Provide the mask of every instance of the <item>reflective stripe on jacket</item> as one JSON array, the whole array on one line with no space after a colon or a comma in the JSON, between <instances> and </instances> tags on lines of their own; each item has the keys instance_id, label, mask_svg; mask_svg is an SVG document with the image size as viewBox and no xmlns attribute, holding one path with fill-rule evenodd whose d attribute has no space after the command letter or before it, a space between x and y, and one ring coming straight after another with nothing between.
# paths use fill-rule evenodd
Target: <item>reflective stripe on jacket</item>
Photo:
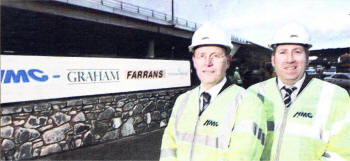
<instances>
[{"instance_id":1,"label":"reflective stripe on jacket","mask_svg":"<svg viewBox=\"0 0 350 161\"><path fill-rule=\"evenodd\" d=\"M216 98L199 117L199 89L198 87L179 96L176 101L169 121L163 135L160 160L181 160L185 161L192 160L201 161L208 160L212 161L219 160L257 160L260 158L265 140L266 128L266 120L262 112L262 105L259 99L251 94L247 94L243 88L235 85L231 85L219 94ZM250 101L243 101L250 96Z\"/></svg>"},{"instance_id":2,"label":"reflective stripe on jacket","mask_svg":"<svg viewBox=\"0 0 350 161\"><path fill-rule=\"evenodd\" d=\"M321 80L313 78L299 94L289 108L286 108L283 102L276 82L276 78L272 78L268 80L249 87L247 91L252 91L256 93L264 103L264 108L267 114L267 121L268 126L267 141L261 160L300 161L331 160L337 161L346 160L350 160L350 101L348 93L344 89L337 86Z\"/></svg>"}]
</instances>

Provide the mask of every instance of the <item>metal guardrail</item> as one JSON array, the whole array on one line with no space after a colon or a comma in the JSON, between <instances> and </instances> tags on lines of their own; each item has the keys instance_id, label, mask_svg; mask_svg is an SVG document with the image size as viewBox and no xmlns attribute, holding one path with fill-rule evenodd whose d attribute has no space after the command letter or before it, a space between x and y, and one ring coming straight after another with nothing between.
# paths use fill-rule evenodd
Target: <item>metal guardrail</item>
<instances>
[{"instance_id":1,"label":"metal guardrail","mask_svg":"<svg viewBox=\"0 0 350 161\"><path fill-rule=\"evenodd\" d=\"M175 16L173 21L172 16L168 14L150 9L142 7L128 3L116 0L85 0L87 1L101 4L101 5L113 8L113 10L118 10L131 13L140 14L140 15L159 20L160 20L170 24L168 25L177 25L188 28L194 30L195 30L200 26L197 23L187 20L176 17Z\"/></svg>"},{"instance_id":2,"label":"metal guardrail","mask_svg":"<svg viewBox=\"0 0 350 161\"><path fill-rule=\"evenodd\" d=\"M113 11L117 10L129 13L139 14L140 15L145 16L148 18L146 19L151 18L165 22L166 24L179 26L195 31L200 25L201 24L177 17L174 17L174 20L172 20L172 16L168 14L150 9L142 7L128 3L116 0L84 0L80 1L76 0L55 0L58 1L68 3L84 3L88 2L102 5L113 9ZM245 40L238 37L234 36L233 35L232 40L233 41L237 43L245 44L248 42Z\"/></svg>"}]
</instances>

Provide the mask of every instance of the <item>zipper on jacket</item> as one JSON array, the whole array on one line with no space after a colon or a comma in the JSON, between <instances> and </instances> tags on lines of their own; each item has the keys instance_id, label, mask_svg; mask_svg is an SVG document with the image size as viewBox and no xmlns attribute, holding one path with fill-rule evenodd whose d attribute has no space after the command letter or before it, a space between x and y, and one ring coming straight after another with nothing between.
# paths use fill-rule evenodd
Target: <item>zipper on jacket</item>
<instances>
[{"instance_id":1,"label":"zipper on jacket","mask_svg":"<svg viewBox=\"0 0 350 161\"><path fill-rule=\"evenodd\" d=\"M193 160L194 152L195 145L195 141L197 134L198 123L200 119L200 117L199 115L195 125L195 129L192 143L191 147L190 160L191 161Z\"/></svg>"},{"instance_id":2,"label":"zipper on jacket","mask_svg":"<svg viewBox=\"0 0 350 161\"><path fill-rule=\"evenodd\" d=\"M191 147L190 160L191 161L193 160L194 152L195 144L195 140L197 135L198 123L200 121L200 117L198 112L198 117L195 125L195 129L192 143ZM230 88L232 88L234 85L233 84L231 85L223 90L223 91L218 94L217 96L218 98L220 94L221 94ZM211 104L209 104L209 105L206 110L209 108L210 105L211 107ZM211 103L212 103L215 101L213 100ZM203 111L204 113L205 111L205 110Z\"/></svg>"},{"instance_id":3,"label":"zipper on jacket","mask_svg":"<svg viewBox=\"0 0 350 161\"><path fill-rule=\"evenodd\" d=\"M302 94L305 90L311 83L313 80L314 79L310 80L303 90L297 95L295 99L292 103L288 108L285 106L283 117L282 123L280 129L280 133L278 141L277 149L276 150L275 159L273 160L278 161L279 161L279 159L283 137L285 130L286 125L289 111L293 104L298 98L298 96ZM284 104L283 100L282 103Z\"/></svg>"},{"instance_id":4,"label":"zipper on jacket","mask_svg":"<svg viewBox=\"0 0 350 161\"><path fill-rule=\"evenodd\" d=\"M279 136L278 143L276 151L275 158L274 160L277 161L279 160L280 150L281 152L281 146L282 142L285 129L287 121L288 116L289 108L285 107L283 117L282 124L280 126L280 132Z\"/></svg>"}]
</instances>

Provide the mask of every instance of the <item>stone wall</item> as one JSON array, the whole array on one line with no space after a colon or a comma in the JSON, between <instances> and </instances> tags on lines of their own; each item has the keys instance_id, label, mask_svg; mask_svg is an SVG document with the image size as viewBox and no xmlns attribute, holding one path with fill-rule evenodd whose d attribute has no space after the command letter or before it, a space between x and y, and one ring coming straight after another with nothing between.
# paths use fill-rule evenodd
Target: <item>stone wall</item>
<instances>
[{"instance_id":1,"label":"stone wall","mask_svg":"<svg viewBox=\"0 0 350 161\"><path fill-rule=\"evenodd\" d=\"M184 92L189 88L178 88L174 89L160 90L99 96L52 100L21 103L6 104L1 106L1 136L0 140L2 145L1 152L1 160L20 160L34 158L47 155L53 153L72 150L80 147L103 143L109 140L114 140L133 135L137 135L146 132L152 131L166 126L175 100L179 94Z\"/></svg>"}]
</instances>

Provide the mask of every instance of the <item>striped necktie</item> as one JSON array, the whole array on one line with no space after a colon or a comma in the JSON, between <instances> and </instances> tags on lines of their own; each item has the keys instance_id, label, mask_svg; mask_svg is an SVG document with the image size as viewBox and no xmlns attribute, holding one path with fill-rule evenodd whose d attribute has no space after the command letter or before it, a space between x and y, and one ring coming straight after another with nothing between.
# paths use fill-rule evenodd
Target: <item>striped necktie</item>
<instances>
[{"instance_id":1,"label":"striped necktie","mask_svg":"<svg viewBox=\"0 0 350 161\"><path fill-rule=\"evenodd\" d=\"M211 97L209 93L205 92L204 91L201 95L203 99L203 105L201 109L200 108L200 112L199 115L203 114L202 113L210 103L210 101Z\"/></svg>"},{"instance_id":2,"label":"striped necktie","mask_svg":"<svg viewBox=\"0 0 350 161\"><path fill-rule=\"evenodd\" d=\"M291 95L293 92L293 91L297 89L296 87L288 88L285 86L283 86L282 89L286 91L285 95L283 99L284 103L287 108L291 105L292 101L291 103Z\"/></svg>"}]
</instances>

